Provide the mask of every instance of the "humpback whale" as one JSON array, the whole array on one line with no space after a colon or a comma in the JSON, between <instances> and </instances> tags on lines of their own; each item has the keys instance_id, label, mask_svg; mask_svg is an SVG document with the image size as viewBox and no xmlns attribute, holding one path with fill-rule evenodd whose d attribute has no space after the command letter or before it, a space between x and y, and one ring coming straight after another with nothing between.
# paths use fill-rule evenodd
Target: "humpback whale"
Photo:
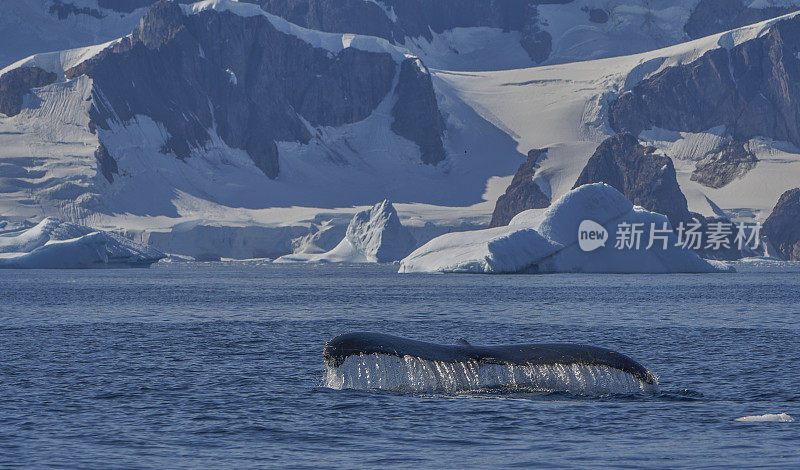
<instances>
[{"instance_id":1,"label":"humpback whale","mask_svg":"<svg viewBox=\"0 0 800 470\"><path fill-rule=\"evenodd\" d=\"M327 367L326 384L334 388L372 388L426 390L459 390L498 387L532 388L536 389L607 393L627 393L637 391L657 391L657 378L639 363L625 355L605 348L576 344L528 344L485 346L473 345L462 339L456 345L444 345L408 339L381 333L356 332L339 335L326 343L322 356Z\"/></svg>"}]
</instances>

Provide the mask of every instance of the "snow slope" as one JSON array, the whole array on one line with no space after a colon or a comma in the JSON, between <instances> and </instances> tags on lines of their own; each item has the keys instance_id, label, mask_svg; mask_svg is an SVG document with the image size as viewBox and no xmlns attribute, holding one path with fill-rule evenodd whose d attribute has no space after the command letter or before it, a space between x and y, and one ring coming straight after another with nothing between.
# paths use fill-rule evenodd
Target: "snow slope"
<instances>
[{"instance_id":1,"label":"snow slope","mask_svg":"<svg viewBox=\"0 0 800 470\"><path fill-rule=\"evenodd\" d=\"M481 273L491 274L514 273L556 273L563 272L618 273L720 272L729 270L722 265L703 260L694 251L676 246L677 240L670 227L665 243L658 238L651 246L648 237L653 223L659 229L670 225L665 217L632 205L616 188L600 183L580 186L567 193L542 212L537 211L533 218L522 212L507 226L475 231L447 234L433 240L418 249L402 260L399 273L430 272ZM628 248L616 246L614 239L618 225L623 224L641 224L645 231L641 245ZM579 232L587 220L592 221L597 228L604 227L607 233L603 244L585 247L579 243Z\"/></svg>"},{"instance_id":2,"label":"snow slope","mask_svg":"<svg viewBox=\"0 0 800 470\"><path fill-rule=\"evenodd\" d=\"M55 12L49 12L54 0L1 0L0 5L0 39L0 69L33 54L83 47L107 42L128 33L132 30L147 9L141 8L130 13L123 13L105 9L98 6L97 0L63 0L79 8L89 8L100 14L101 18L86 14L71 14L61 19Z\"/></svg>"}]
</instances>

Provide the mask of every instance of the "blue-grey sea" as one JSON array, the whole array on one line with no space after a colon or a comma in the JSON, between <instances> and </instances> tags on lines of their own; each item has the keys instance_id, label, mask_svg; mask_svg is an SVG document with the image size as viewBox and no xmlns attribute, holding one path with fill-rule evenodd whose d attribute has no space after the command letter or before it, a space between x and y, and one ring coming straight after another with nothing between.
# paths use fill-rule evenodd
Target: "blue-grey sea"
<instances>
[{"instance_id":1,"label":"blue-grey sea","mask_svg":"<svg viewBox=\"0 0 800 470\"><path fill-rule=\"evenodd\" d=\"M262 263L177 263L157 265L150 269L75 271L0 271L0 467L115 468L370 468L621 467L800 467L800 266L744 266L735 274L691 275L397 275L395 266L291 266ZM462 337L474 344L577 342L615 349L635 359L659 376L661 392L655 395L583 396L560 393L497 393L423 394L323 388L322 348L327 340L347 331L375 331L449 344ZM737 422L737 417L787 412L795 422Z\"/></svg>"}]
</instances>

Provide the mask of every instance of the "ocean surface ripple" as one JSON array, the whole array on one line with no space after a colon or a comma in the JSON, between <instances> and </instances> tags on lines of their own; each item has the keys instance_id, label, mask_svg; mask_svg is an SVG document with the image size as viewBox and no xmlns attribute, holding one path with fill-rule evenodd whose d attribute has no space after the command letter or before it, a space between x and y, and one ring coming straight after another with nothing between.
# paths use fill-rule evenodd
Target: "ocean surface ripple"
<instances>
[{"instance_id":1,"label":"ocean surface ripple","mask_svg":"<svg viewBox=\"0 0 800 470\"><path fill-rule=\"evenodd\" d=\"M738 274L637 276L597 275L506 276L396 275L396 266L279 266L257 263L189 263L157 266L148 270L58 271L0 271L0 466L91 468L304 467L391 466L395 467L580 466L674 467L715 466L800 466L800 423L764 416L800 416L800 276L796 265L740 268ZM362 390L326 386L322 347L337 334L353 331L376 331L451 345L461 337L476 345L571 341L605 347L630 356L659 376L659 393L566 393L561 391L485 389L474 393L435 389Z\"/></svg>"}]
</instances>

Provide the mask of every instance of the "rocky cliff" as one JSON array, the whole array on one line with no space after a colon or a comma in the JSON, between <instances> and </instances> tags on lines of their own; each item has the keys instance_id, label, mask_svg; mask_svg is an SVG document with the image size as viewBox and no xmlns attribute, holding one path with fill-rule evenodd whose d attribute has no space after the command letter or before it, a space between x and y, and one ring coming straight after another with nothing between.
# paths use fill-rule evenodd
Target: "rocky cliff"
<instances>
[{"instance_id":1,"label":"rocky cliff","mask_svg":"<svg viewBox=\"0 0 800 470\"><path fill-rule=\"evenodd\" d=\"M393 112L397 133L417 143L423 150L423 162L435 164L444 157L441 140L443 128L429 75L423 65L409 72L409 65L403 66L388 52L373 52L350 47L333 50L315 46L303 38L277 28L270 19L253 7L246 14L209 10L186 15L178 3L162 1L152 6L133 33L97 56L66 71L68 80L85 75L93 80L94 88L90 116L94 127L107 130L127 123L141 114L164 126L169 136L163 150L185 160L210 142L212 129L229 147L245 150L258 168L272 179L280 173L277 141L308 143L315 126L338 126L365 120L392 91L393 81L398 77L397 102Z\"/></svg>"},{"instance_id":2,"label":"rocky cliff","mask_svg":"<svg viewBox=\"0 0 800 470\"><path fill-rule=\"evenodd\" d=\"M709 51L693 62L667 68L644 80L609 105L610 124L616 131L626 131L638 136L642 130L654 127L680 131L700 132L722 124L732 139L742 143L755 136L763 136L800 145L800 62L797 55L800 50L800 16L775 23L766 34L728 49L718 48Z\"/></svg>"},{"instance_id":3,"label":"rocky cliff","mask_svg":"<svg viewBox=\"0 0 800 470\"><path fill-rule=\"evenodd\" d=\"M129 13L137 9L149 6L157 2L159 0L97 0L97 3L100 8L106 9L118 12ZM186 4L190 3L194 3L195 0L173 0L178 3L182 3ZM70 0L60 0L64 3L70 3Z\"/></svg>"},{"instance_id":4,"label":"rocky cliff","mask_svg":"<svg viewBox=\"0 0 800 470\"><path fill-rule=\"evenodd\" d=\"M694 39L752 24L789 13L795 9L783 3L770 5L760 2L760 9L745 5L742 0L700 0L685 24L684 29L689 36Z\"/></svg>"},{"instance_id":5,"label":"rocky cliff","mask_svg":"<svg viewBox=\"0 0 800 470\"><path fill-rule=\"evenodd\" d=\"M36 88L54 83L57 79L57 75L37 67L21 67L9 71L0 76L0 113L10 116L14 116L20 112L23 101L23 97L30 92L32 88Z\"/></svg>"},{"instance_id":6,"label":"rocky cliff","mask_svg":"<svg viewBox=\"0 0 800 470\"><path fill-rule=\"evenodd\" d=\"M796 188L786 192L782 195L768 218L763 225L763 233L767 238L778 256L785 260L800 260L800 188Z\"/></svg>"},{"instance_id":7,"label":"rocky cliff","mask_svg":"<svg viewBox=\"0 0 800 470\"><path fill-rule=\"evenodd\" d=\"M735 242L735 232L725 237L727 246L707 247L709 234L717 224L723 224L727 227L734 227L729 219L722 217L706 217L689 211L687 201L677 182L676 172L671 158L654 153L655 148L642 146L637 139L630 134L623 133L608 138L599 146L589 161L576 182L575 187L590 183L603 182L612 186L621 192L632 202L650 211L666 215L675 232L682 223L686 229L692 224L701 224L697 230L701 235L702 244L695 250L702 258L720 260L734 260L742 257ZM715 179L722 176L713 174L713 165L706 168Z\"/></svg>"},{"instance_id":8,"label":"rocky cliff","mask_svg":"<svg viewBox=\"0 0 800 470\"><path fill-rule=\"evenodd\" d=\"M696 168L692 174L691 179L711 188L720 188L743 176L757 165L758 160L745 143L735 142L725 145L717 151L713 152L697 163Z\"/></svg>"},{"instance_id":9,"label":"rocky cliff","mask_svg":"<svg viewBox=\"0 0 800 470\"><path fill-rule=\"evenodd\" d=\"M691 220L686 199L677 182L675 169L671 159L666 156L655 154L653 147L643 147L632 134L623 133L612 136L601 143L581 173L574 187L592 183L604 182L618 190L633 203L651 211L666 215L675 228L679 223Z\"/></svg>"},{"instance_id":10,"label":"rocky cliff","mask_svg":"<svg viewBox=\"0 0 800 470\"><path fill-rule=\"evenodd\" d=\"M402 62L400 69L398 85L396 89L397 101L392 112L394 120L391 127L394 132L416 143L420 148L423 163L435 165L446 158L441 138L445 131L445 123L439 111L429 71L418 58L409 58Z\"/></svg>"},{"instance_id":11,"label":"rocky cliff","mask_svg":"<svg viewBox=\"0 0 800 470\"><path fill-rule=\"evenodd\" d=\"M534 62L541 62L547 59L551 50L551 37L541 26L538 20L537 5L569 3L573 0L390 0L373 1L352 0L265 0L260 3L266 11L283 17L294 23L314 29L335 32L349 32L382 37L404 45L406 37L432 39L432 34L460 27L491 27L509 31L518 31L522 33L521 44Z\"/></svg>"},{"instance_id":12,"label":"rocky cliff","mask_svg":"<svg viewBox=\"0 0 800 470\"><path fill-rule=\"evenodd\" d=\"M547 208L550 204L550 200L542 191L540 187L534 182L534 178L539 159L546 153L547 149L533 149L528 152L527 160L520 166L511 183L503 195L498 198L492 216L490 226L494 227L507 225L515 215L525 210L537 208Z\"/></svg>"}]
</instances>

